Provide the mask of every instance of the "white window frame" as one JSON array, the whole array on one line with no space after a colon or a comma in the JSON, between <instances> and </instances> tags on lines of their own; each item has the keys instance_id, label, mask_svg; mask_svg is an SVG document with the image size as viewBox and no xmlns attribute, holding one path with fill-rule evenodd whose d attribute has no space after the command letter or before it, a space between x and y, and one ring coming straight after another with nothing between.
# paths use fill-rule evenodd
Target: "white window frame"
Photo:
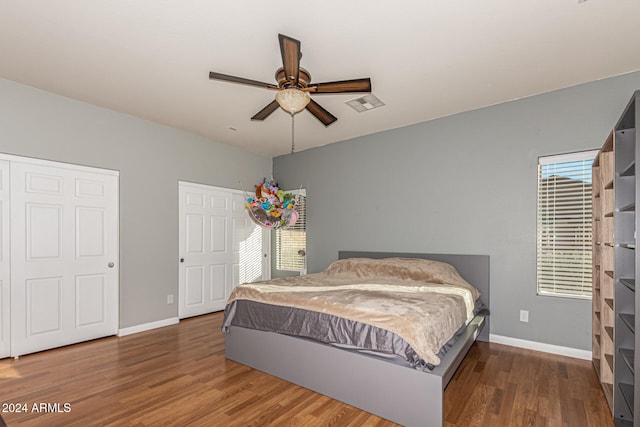
<instances>
[{"instance_id":1,"label":"white window frame","mask_svg":"<svg viewBox=\"0 0 640 427\"><path fill-rule=\"evenodd\" d=\"M299 216L298 220L293 227L284 227L275 230L275 255L276 259L275 266L276 270L281 271L287 271L298 272L302 274L306 273L307 266L306 257L307 246L306 215L306 189L298 189L296 190L285 190L286 193L291 193L297 196L299 195L305 198L298 210ZM304 253L299 260L296 255L289 254L290 259L283 259L282 239L285 234L291 232L304 232ZM290 250L298 249L297 252L301 249L299 247L295 247ZM296 245L292 242L292 246ZM302 263L299 262L301 259Z\"/></svg>"},{"instance_id":2,"label":"white window frame","mask_svg":"<svg viewBox=\"0 0 640 427\"><path fill-rule=\"evenodd\" d=\"M592 163L599 150L591 150L572 153L539 157L537 172L536 249L536 282L538 295L570 298L591 299L592 279L592 193L590 187L579 182L592 182L591 177ZM551 176L559 177L552 181L543 181ZM572 241L571 234L575 236Z\"/></svg>"}]
</instances>

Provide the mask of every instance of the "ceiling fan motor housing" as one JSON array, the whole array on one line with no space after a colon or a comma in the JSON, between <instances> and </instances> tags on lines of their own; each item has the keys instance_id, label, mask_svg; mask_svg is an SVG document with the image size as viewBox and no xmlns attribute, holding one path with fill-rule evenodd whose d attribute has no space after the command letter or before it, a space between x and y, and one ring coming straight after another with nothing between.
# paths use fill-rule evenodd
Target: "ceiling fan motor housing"
<instances>
[{"instance_id":1,"label":"ceiling fan motor housing","mask_svg":"<svg viewBox=\"0 0 640 427\"><path fill-rule=\"evenodd\" d=\"M298 83L299 84L295 85L295 76L286 76L286 74L283 67L280 67L275 74L275 78L280 88L307 88L311 80L310 72L301 67L299 68Z\"/></svg>"}]
</instances>

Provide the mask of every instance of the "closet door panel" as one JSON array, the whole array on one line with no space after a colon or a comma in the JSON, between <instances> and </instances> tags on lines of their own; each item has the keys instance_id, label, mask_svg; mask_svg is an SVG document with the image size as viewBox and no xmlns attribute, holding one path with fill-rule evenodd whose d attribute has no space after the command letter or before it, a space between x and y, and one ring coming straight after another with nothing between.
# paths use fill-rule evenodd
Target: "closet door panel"
<instances>
[{"instance_id":1,"label":"closet door panel","mask_svg":"<svg viewBox=\"0 0 640 427\"><path fill-rule=\"evenodd\" d=\"M62 306L62 284L63 278L61 276L33 279L28 279L25 281L26 295L26 304L25 317L27 328L27 335L34 337L41 335L46 335L61 331L63 307Z\"/></svg>"},{"instance_id":2,"label":"closet door panel","mask_svg":"<svg viewBox=\"0 0 640 427\"><path fill-rule=\"evenodd\" d=\"M38 164L11 162L11 355L16 356L55 347L115 334L118 326L118 178L114 173L104 173L64 164Z\"/></svg>"},{"instance_id":3,"label":"closet door panel","mask_svg":"<svg viewBox=\"0 0 640 427\"><path fill-rule=\"evenodd\" d=\"M10 229L9 195L10 193L9 162L5 160L0 160L0 358L6 357L10 355L10 252L9 243Z\"/></svg>"}]
</instances>

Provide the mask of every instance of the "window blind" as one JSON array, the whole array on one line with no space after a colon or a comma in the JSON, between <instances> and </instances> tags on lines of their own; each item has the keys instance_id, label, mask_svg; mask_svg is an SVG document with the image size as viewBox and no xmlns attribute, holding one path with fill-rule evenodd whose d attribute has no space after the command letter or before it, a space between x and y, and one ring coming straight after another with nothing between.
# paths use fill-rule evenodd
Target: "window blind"
<instances>
[{"instance_id":1,"label":"window blind","mask_svg":"<svg viewBox=\"0 0 640 427\"><path fill-rule=\"evenodd\" d=\"M288 191L286 192L298 193L298 219L294 225L289 227L280 228L276 230L276 269L288 271L301 271L306 270L306 196L303 189L298 191Z\"/></svg>"},{"instance_id":2,"label":"window blind","mask_svg":"<svg viewBox=\"0 0 640 427\"><path fill-rule=\"evenodd\" d=\"M540 157L538 167L537 236L537 290L539 295L547 295L590 298L592 286L592 184L591 167L597 151L590 151L556 156Z\"/></svg>"}]
</instances>

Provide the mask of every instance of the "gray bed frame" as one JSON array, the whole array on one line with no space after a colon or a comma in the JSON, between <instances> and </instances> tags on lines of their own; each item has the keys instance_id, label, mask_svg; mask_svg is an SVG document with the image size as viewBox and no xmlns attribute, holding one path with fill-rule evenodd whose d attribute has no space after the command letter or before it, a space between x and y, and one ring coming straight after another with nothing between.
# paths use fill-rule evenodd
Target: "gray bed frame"
<instances>
[{"instance_id":1,"label":"gray bed frame","mask_svg":"<svg viewBox=\"0 0 640 427\"><path fill-rule=\"evenodd\" d=\"M225 352L227 358L299 385L405 426L435 427L443 425L443 400L445 388L475 340L489 341L489 317L483 315L475 317L435 369L430 372L420 371L364 354L345 350L310 340L274 333L232 326L225 339ZM359 257L375 258L402 257L429 259L446 262L455 266L461 275L481 292L481 300L490 310L489 255L461 255L339 251L339 259Z\"/></svg>"}]
</instances>

